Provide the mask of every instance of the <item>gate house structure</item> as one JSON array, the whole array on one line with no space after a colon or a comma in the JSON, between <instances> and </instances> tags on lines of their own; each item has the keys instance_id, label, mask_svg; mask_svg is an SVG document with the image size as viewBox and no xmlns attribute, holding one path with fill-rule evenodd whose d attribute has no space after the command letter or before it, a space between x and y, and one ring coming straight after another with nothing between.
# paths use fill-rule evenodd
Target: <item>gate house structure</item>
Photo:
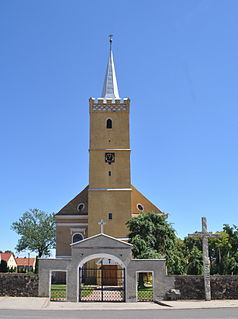
<instances>
[{"instance_id":1,"label":"gate house structure","mask_svg":"<svg viewBox=\"0 0 238 319\"><path fill-rule=\"evenodd\" d=\"M66 258L44 259L39 259L39 296L45 297L50 296L51 278L52 271L65 271L66 273L67 296L66 300L71 302L86 301L83 297L88 294L82 294L82 277L80 274L85 263L91 260L104 258L112 260L117 264L121 266L121 270L122 277L118 279L124 282L119 289L122 299L117 301L133 302L137 302L137 276L139 272L148 272L152 273L153 279L153 300L163 299L168 288L168 280L166 274L166 267L164 259L132 259L132 245L123 241L101 233L72 244L71 245L71 257ZM90 301L114 301L116 300L110 299L110 294L115 293L119 288L112 286L109 290L105 292L105 298L100 299Z\"/></svg>"}]
</instances>

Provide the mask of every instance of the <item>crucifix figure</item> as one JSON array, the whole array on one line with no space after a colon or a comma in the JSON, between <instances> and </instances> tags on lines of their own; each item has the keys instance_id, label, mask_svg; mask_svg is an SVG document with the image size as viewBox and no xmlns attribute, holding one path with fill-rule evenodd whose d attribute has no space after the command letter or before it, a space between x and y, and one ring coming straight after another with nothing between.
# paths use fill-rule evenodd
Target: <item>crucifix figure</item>
<instances>
[{"instance_id":1,"label":"crucifix figure","mask_svg":"<svg viewBox=\"0 0 238 319\"><path fill-rule=\"evenodd\" d=\"M206 217L202 217L202 232L195 233L193 234L189 234L188 237L193 238L201 238L202 240L203 257L204 273L204 284L205 294L205 298L206 302L211 300L211 296L210 277L210 264L209 259L208 242L208 238L219 238L222 236L219 234L214 234L207 232L207 222Z\"/></svg>"},{"instance_id":2,"label":"crucifix figure","mask_svg":"<svg viewBox=\"0 0 238 319\"><path fill-rule=\"evenodd\" d=\"M100 222L97 223L100 225L100 232L103 233L104 233L104 225L107 223L103 221L103 220L102 218Z\"/></svg>"}]
</instances>

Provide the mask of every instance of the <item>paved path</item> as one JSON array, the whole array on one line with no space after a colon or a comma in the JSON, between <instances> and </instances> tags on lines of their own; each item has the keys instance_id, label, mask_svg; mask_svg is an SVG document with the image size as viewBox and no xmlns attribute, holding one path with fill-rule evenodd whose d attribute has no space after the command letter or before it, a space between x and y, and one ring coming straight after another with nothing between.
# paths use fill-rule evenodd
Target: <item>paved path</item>
<instances>
[{"instance_id":1,"label":"paved path","mask_svg":"<svg viewBox=\"0 0 238 319\"><path fill-rule=\"evenodd\" d=\"M117 290L115 290L119 287L115 287L114 290L112 286L111 288L113 289L107 288L102 291L99 287L99 289L95 289L85 297L82 297L82 302L85 301L96 302L96 301L100 302L102 299L102 297L105 302L108 301L113 300L119 302L121 302L123 299L121 293L123 291ZM84 290L87 291L87 289ZM103 293L103 297L102 295Z\"/></svg>"},{"instance_id":2,"label":"paved path","mask_svg":"<svg viewBox=\"0 0 238 319\"><path fill-rule=\"evenodd\" d=\"M87 302L83 303L61 302L50 302L48 298L20 297L0 297L0 309L11 309L44 310L144 310L161 310L165 309L169 310L180 309L188 309L211 308L238 308L238 300L223 300L201 301L165 301L159 304L148 302L126 303L99 303Z\"/></svg>"}]
</instances>

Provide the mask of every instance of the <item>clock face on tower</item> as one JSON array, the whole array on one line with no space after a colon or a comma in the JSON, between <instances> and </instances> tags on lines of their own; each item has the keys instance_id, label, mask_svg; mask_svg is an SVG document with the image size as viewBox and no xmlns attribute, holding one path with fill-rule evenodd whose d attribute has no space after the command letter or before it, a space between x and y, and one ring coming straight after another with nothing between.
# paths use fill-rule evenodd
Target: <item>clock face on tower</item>
<instances>
[{"instance_id":1,"label":"clock face on tower","mask_svg":"<svg viewBox=\"0 0 238 319\"><path fill-rule=\"evenodd\" d=\"M105 162L109 164L116 162L115 161L115 153L105 153Z\"/></svg>"}]
</instances>

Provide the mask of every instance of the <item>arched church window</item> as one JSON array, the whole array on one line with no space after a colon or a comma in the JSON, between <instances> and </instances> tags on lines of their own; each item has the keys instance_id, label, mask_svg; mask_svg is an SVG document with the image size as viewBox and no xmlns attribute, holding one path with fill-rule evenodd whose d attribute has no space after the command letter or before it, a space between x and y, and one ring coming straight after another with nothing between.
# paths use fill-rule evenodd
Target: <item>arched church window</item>
<instances>
[{"instance_id":1,"label":"arched church window","mask_svg":"<svg viewBox=\"0 0 238 319\"><path fill-rule=\"evenodd\" d=\"M111 129L112 127L112 120L111 119L107 119L106 123L106 127L107 129Z\"/></svg>"},{"instance_id":2,"label":"arched church window","mask_svg":"<svg viewBox=\"0 0 238 319\"><path fill-rule=\"evenodd\" d=\"M83 203L79 203L81 204L78 204L77 208L78 212L82 212L84 210L85 206L85 204Z\"/></svg>"},{"instance_id":3,"label":"arched church window","mask_svg":"<svg viewBox=\"0 0 238 319\"><path fill-rule=\"evenodd\" d=\"M75 233L72 238L72 243L74 243L80 241L84 239L83 235L80 233Z\"/></svg>"}]
</instances>

